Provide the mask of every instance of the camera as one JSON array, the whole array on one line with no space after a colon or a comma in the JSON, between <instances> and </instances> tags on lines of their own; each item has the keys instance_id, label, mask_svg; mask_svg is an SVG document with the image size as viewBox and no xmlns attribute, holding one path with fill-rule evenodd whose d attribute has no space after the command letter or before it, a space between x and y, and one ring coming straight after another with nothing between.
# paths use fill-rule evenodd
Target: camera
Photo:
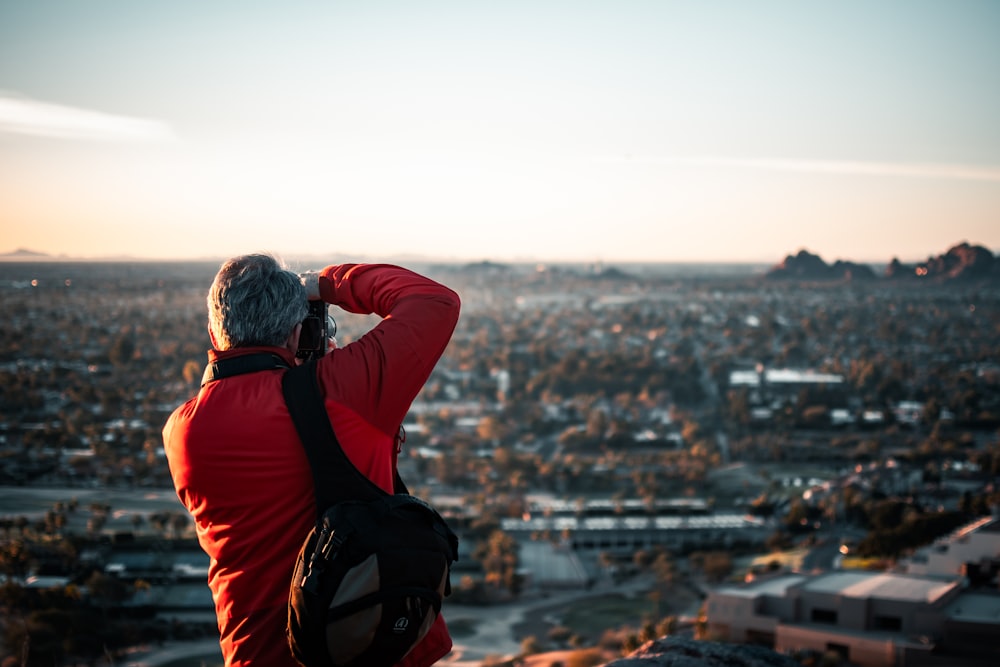
<instances>
[{"instance_id":1,"label":"camera","mask_svg":"<svg viewBox=\"0 0 1000 667\"><path fill-rule=\"evenodd\" d=\"M296 357L307 361L321 357L326 353L328 344L328 338L336 334L335 324L328 313L328 304L321 300L309 301L308 314L302 322L301 332Z\"/></svg>"}]
</instances>

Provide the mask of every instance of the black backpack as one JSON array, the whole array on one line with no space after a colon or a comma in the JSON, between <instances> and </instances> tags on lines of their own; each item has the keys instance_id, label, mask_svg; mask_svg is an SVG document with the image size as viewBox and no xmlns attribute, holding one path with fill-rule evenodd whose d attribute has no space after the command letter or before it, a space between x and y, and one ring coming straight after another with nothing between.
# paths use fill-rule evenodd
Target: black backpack
<instances>
[{"instance_id":1,"label":"black backpack","mask_svg":"<svg viewBox=\"0 0 1000 667\"><path fill-rule=\"evenodd\" d=\"M317 379L314 361L287 370L282 382L285 400L311 463L316 497L317 521L300 548L289 591L287 637L293 656L305 667L390 667L398 662L425 636L440 613L442 599L450 594L450 566L458 557L458 539L440 515L427 503L410 495L396 471L393 495L385 492L359 472L343 452L329 422Z\"/></svg>"}]
</instances>

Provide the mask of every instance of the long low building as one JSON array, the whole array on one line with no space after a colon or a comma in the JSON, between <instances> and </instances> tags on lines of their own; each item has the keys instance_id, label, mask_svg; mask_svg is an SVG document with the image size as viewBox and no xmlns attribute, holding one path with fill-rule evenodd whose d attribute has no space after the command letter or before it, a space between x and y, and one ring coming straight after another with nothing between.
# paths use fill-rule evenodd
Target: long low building
<instances>
[{"instance_id":1,"label":"long low building","mask_svg":"<svg viewBox=\"0 0 1000 667\"><path fill-rule=\"evenodd\" d=\"M994 640L1000 630L1000 593L967 591L963 579L919 576L885 572L847 571L816 575L784 574L756 579L751 583L721 587L709 593L706 604L708 636L721 640L764 645L782 652L807 650L839 653L844 659L862 667L903 667L909 665L956 667L1000 664L1000 650Z\"/></svg>"},{"instance_id":2,"label":"long low building","mask_svg":"<svg viewBox=\"0 0 1000 667\"><path fill-rule=\"evenodd\" d=\"M971 576L973 570L990 572L1000 560L1000 520L993 517L984 517L952 533L937 540L931 545L918 549L900 564L909 574L950 576L961 575Z\"/></svg>"},{"instance_id":3,"label":"long low building","mask_svg":"<svg viewBox=\"0 0 1000 667\"><path fill-rule=\"evenodd\" d=\"M693 549L730 547L737 544L761 544L772 531L763 521L747 515L729 514L709 514L685 516L617 516L591 517L561 516L530 516L502 519L501 529L518 537L541 535L559 536L575 551L604 551L613 554L626 554L661 546L680 553Z\"/></svg>"}]
</instances>

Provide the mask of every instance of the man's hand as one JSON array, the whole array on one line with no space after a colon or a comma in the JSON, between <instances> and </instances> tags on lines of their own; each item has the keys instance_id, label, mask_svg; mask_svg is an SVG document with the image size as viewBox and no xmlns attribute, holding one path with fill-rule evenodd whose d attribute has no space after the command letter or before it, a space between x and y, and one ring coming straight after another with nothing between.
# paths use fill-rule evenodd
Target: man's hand
<instances>
[{"instance_id":1,"label":"man's hand","mask_svg":"<svg viewBox=\"0 0 1000 667\"><path fill-rule=\"evenodd\" d=\"M305 288L308 301L314 301L321 300L319 288L319 272L314 271L310 271L300 274L300 280Z\"/></svg>"}]
</instances>

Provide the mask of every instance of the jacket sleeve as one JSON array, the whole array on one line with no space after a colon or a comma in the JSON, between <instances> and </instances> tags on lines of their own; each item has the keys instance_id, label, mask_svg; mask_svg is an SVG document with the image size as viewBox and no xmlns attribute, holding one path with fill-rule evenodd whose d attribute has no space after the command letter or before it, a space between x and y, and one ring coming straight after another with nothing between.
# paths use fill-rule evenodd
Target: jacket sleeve
<instances>
[{"instance_id":1,"label":"jacket sleeve","mask_svg":"<svg viewBox=\"0 0 1000 667\"><path fill-rule=\"evenodd\" d=\"M384 264L343 264L328 266L320 272L319 283L320 296L329 303L353 313L379 315L383 321L358 340L323 357L319 362L320 376L328 397L343 403L386 434L394 435L412 403L447 346L459 318L460 298L450 288L402 267Z\"/></svg>"}]
</instances>

